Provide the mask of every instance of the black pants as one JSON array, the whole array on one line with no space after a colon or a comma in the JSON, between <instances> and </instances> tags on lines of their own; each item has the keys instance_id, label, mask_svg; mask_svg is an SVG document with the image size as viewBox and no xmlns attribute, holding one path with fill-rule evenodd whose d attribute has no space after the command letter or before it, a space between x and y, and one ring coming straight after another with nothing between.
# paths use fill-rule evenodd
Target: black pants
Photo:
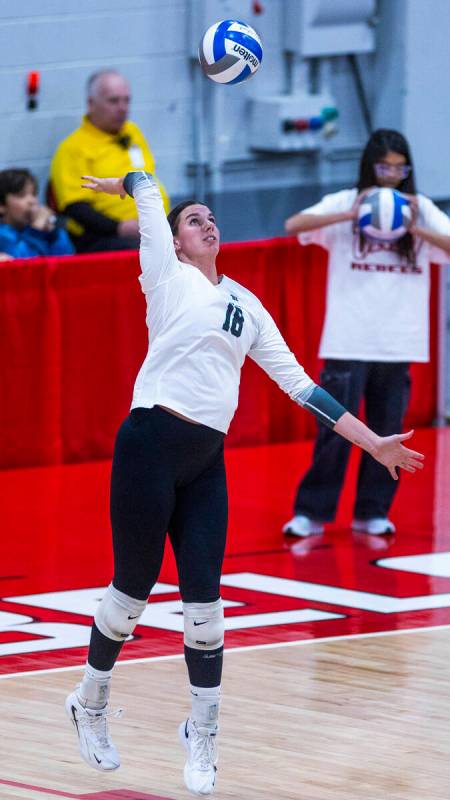
<instances>
[{"instance_id":1,"label":"black pants","mask_svg":"<svg viewBox=\"0 0 450 800\"><path fill-rule=\"evenodd\" d=\"M367 425L378 434L385 436L400 432L408 403L410 386L409 364L334 360L326 360L321 377L321 385L354 415L358 414L362 398L364 398ZM320 521L330 521L334 519L348 461L351 444L326 426L320 425L315 445L312 465L298 487L294 508L296 514L301 514ZM387 469L377 462L367 453L363 451L359 469L354 516L360 519L387 516L399 483L392 479Z\"/></svg>"},{"instance_id":2,"label":"black pants","mask_svg":"<svg viewBox=\"0 0 450 800\"><path fill-rule=\"evenodd\" d=\"M180 591L183 601L202 603L218 600L227 526L227 493L223 451L224 434L205 426L188 423L158 407L133 410L121 426L116 440L111 479L111 515L114 555L114 587L135 599L146 600L160 573L167 530L173 547L178 570Z\"/></svg>"}]
</instances>

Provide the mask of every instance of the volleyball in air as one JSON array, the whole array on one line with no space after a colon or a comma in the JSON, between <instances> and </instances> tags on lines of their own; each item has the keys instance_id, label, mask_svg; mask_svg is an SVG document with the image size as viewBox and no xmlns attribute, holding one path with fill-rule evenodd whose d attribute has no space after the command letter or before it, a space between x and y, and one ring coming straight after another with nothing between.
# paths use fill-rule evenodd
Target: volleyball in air
<instances>
[{"instance_id":1,"label":"volleyball in air","mask_svg":"<svg viewBox=\"0 0 450 800\"><path fill-rule=\"evenodd\" d=\"M360 205L358 215L358 225L363 234L369 239L384 242L396 241L406 233L411 222L411 207L407 198L397 191L389 188L377 188L370 191L363 199Z\"/></svg>"},{"instance_id":2,"label":"volleyball in air","mask_svg":"<svg viewBox=\"0 0 450 800\"><path fill-rule=\"evenodd\" d=\"M205 75L210 79L218 83L231 85L243 82L253 76L259 68L263 54L261 41L256 31L244 22L233 20L224 20L216 23L207 29L199 45L199 61Z\"/></svg>"}]
</instances>

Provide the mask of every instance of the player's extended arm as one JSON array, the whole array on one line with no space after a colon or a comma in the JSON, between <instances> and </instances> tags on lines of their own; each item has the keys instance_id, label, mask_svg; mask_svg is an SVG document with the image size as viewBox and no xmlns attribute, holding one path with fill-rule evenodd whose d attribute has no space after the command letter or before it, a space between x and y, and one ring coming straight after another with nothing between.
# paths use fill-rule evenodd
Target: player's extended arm
<instances>
[{"instance_id":1,"label":"player's extended arm","mask_svg":"<svg viewBox=\"0 0 450 800\"><path fill-rule=\"evenodd\" d=\"M370 189L366 189L355 196L352 206L348 210L340 211L335 211L333 207L336 202L333 195L326 196L315 208L321 210L315 213L304 212L300 211L288 218L285 222L285 229L287 233L294 235L304 233L340 223L356 221L361 202Z\"/></svg>"},{"instance_id":2,"label":"player's extended arm","mask_svg":"<svg viewBox=\"0 0 450 800\"><path fill-rule=\"evenodd\" d=\"M128 194L135 199L138 210L140 238L140 262L146 289L151 289L168 280L178 274L180 267L175 253L172 234L165 215L163 204L157 183L151 174L141 171L128 172L124 178L99 178L91 176L83 176L83 187L98 192L104 192L110 194L118 194L123 197Z\"/></svg>"},{"instance_id":3,"label":"player's extended arm","mask_svg":"<svg viewBox=\"0 0 450 800\"><path fill-rule=\"evenodd\" d=\"M360 420L352 415L325 390L317 385L306 401L302 402L303 406L315 414L318 419L344 438L365 450L376 460L386 467L394 480L399 479L395 468L401 468L411 473L423 468L424 455L403 446L402 442L412 437L413 431L384 437L378 436Z\"/></svg>"},{"instance_id":4,"label":"player's extended arm","mask_svg":"<svg viewBox=\"0 0 450 800\"><path fill-rule=\"evenodd\" d=\"M317 229L338 223L350 221L354 219L354 215L353 210L330 214L313 214L300 212L293 215L285 221L285 231L289 234L297 234Z\"/></svg>"},{"instance_id":5,"label":"player's extended arm","mask_svg":"<svg viewBox=\"0 0 450 800\"><path fill-rule=\"evenodd\" d=\"M289 349L274 321L266 310L261 305L259 313L259 333L248 355L297 403L314 414L320 422L326 425L351 442L361 447L387 468L393 478L397 479L396 466L412 473L423 467L421 454L403 447L402 441L411 437L413 432L385 437L378 436L362 422L351 414L325 390L314 383Z\"/></svg>"}]
</instances>

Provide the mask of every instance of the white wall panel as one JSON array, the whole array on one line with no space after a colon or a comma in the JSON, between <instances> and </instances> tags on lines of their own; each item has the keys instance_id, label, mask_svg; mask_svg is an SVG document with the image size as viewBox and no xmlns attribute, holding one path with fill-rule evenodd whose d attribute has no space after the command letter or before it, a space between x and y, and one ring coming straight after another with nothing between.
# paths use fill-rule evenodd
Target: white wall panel
<instances>
[{"instance_id":1,"label":"white wall panel","mask_svg":"<svg viewBox=\"0 0 450 800\"><path fill-rule=\"evenodd\" d=\"M54 63L101 58L110 60L127 51L132 55L168 54L183 50L185 45L184 28L178 24L176 9L167 6L160 9L158 14L147 9L137 9L132 12L124 11L63 15L55 18L41 17L0 22L0 50L3 64L23 64L37 67Z\"/></svg>"}]
</instances>

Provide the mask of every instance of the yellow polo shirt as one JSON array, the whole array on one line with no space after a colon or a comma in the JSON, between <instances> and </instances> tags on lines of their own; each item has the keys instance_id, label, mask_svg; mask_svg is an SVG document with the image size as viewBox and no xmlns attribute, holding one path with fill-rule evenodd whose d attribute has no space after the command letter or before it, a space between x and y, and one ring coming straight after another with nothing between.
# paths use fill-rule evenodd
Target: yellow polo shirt
<instances>
[{"instance_id":1,"label":"yellow polo shirt","mask_svg":"<svg viewBox=\"0 0 450 800\"><path fill-rule=\"evenodd\" d=\"M81 175L92 175L98 177L120 177L133 170L143 169L153 174L155 169L154 158L142 133L136 124L128 120L124 124L118 134L110 134L94 126L85 115L80 127L61 142L56 151L51 164L50 177L51 185L58 210L62 212L69 205L76 202L89 202L93 209L117 221L137 219L137 210L133 199L128 196L122 201L119 196L93 192L81 188ZM84 232L82 226L74 220L68 220L68 229L77 236ZM158 181L166 212L170 209L169 199L163 186Z\"/></svg>"}]
</instances>

